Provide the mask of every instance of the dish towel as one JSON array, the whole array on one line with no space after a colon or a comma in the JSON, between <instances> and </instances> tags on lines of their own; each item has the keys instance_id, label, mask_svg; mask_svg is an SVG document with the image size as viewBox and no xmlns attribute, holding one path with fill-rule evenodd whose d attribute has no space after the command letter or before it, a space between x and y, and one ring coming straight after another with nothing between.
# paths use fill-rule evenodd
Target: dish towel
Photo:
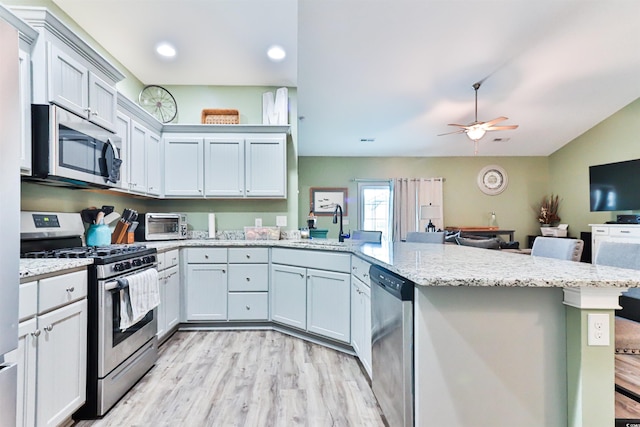
<instances>
[{"instance_id":1,"label":"dish towel","mask_svg":"<svg viewBox=\"0 0 640 427\"><path fill-rule=\"evenodd\" d=\"M120 291L120 329L123 331L134 325L139 321L151 310L160 304L160 298L158 280L158 273L156 269L149 269L142 272L133 274L124 278L118 279L119 284L122 289Z\"/></svg>"}]
</instances>

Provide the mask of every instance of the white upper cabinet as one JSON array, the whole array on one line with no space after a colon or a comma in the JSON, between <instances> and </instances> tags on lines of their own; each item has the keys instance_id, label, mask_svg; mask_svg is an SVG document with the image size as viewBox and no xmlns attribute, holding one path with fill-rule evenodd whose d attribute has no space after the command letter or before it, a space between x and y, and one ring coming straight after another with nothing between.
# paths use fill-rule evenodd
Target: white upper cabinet
<instances>
[{"instance_id":1,"label":"white upper cabinet","mask_svg":"<svg viewBox=\"0 0 640 427\"><path fill-rule=\"evenodd\" d=\"M21 133L21 162L20 164L21 174L30 175L32 166L31 145L31 75L30 54L22 49L19 52L19 84L21 116L21 125L20 129Z\"/></svg>"},{"instance_id":2,"label":"white upper cabinet","mask_svg":"<svg viewBox=\"0 0 640 427\"><path fill-rule=\"evenodd\" d=\"M147 181L147 194L154 196L160 196L162 191L162 149L160 136L150 131L147 131L146 142L146 159Z\"/></svg>"},{"instance_id":3,"label":"white upper cabinet","mask_svg":"<svg viewBox=\"0 0 640 427\"><path fill-rule=\"evenodd\" d=\"M203 194L203 142L202 138L194 138L164 137L164 144L165 156L164 169L165 189L164 193L166 197L177 196L201 197Z\"/></svg>"},{"instance_id":4,"label":"white upper cabinet","mask_svg":"<svg viewBox=\"0 0 640 427\"><path fill-rule=\"evenodd\" d=\"M31 58L32 68L32 76L33 102L39 104L55 103L74 113L87 119L112 132L116 131L116 106L117 100L116 83L124 78L124 75L66 25L47 9L42 7L31 7L13 6L12 11L40 33L34 44Z\"/></svg>"},{"instance_id":5,"label":"white upper cabinet","mask_svg":"<svg viewBox=\"0 0 640 427\"><path fill-rule=\"evenodd\" d=\"M245 195L248 197L286 197L286 135L280 134L274 135L262 135L250 136L245 139Z\"/></svg>"},{"instance_id":6,"label":"white upper cabinet","mask_svg":"<svg viewBox=\"0 0 640 427\"><path fill-rule=\"evenodd\" d=\"M133 192L143 194L147 192L147 163L146 158L147 140L149 131L143 126L136 122L131 121L131 131L129 149L128 151L129 157L126 161L128 165L129 177L129 190Z\"/></svg>"},{"instance_id":7,"label":"white upper cabinet","mask_svg":"<svg viewBox=\"0 0 640 427\"><path fill-rule=\"evenodd\" d=\"M286 164L286 133L282 131L284 127L278 127L278 132L268 133L267 127L254 126L264 131L260 133L241 133L214 131L203 133L211 128L195 125L170 125L164 127L164 179L165 197L216 198L286 198L287 169ZM166 132L167 129L182 129L188 131L180 133ZM199 134L193 130L200 130Z\"/></svg>"},{"instance_id":8,"label":"white upper cabinet","mask_svg":"<svg viewBox=\"0 0 640 427\"><path fill-rule=\"evenodd\" d=\"M205 195L216 197L228 197L232 198L244 196L244 188L245 184L244 179L244 138L240 135L231 134L205 138Z\"/></svg>"}]
</instances>

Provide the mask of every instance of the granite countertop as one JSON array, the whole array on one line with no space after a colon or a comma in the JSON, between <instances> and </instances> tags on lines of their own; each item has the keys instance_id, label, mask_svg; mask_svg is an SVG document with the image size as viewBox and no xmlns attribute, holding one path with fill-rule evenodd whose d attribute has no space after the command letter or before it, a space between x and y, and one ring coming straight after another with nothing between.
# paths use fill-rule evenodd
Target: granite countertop
<instances>
[{"instance_id":1,"label":"granite countertop","mask_svg":"<svg viewBox=\"0 0 640 427\"><path fill-rule=\"evenodd\" d=\"M77 258L75 259L20 259L20 279L26 279L37 276L86 266L92 264L94 260L87 258Z\"/></svg>"},{"instance_id":2,"label":"granite countertop","mask_svg":"<svg viewBox=\"0 0 640 427\"><path fill-rule=\"evenodd\" d=\"M237 240L190 239L177 241L145 242L147 246L157 248L158 252L187 247L275 247L334 251L351 253L400 275L420 286L493 286L516 287L631 287L640 286L640 274L634 270L592 265L587 263L573 262L500 251L445 244L445 245L413 243L374 244L349 241L341 243L333 239L271 240ZM24 278L91 264L91 260L84 259L64 260L34 259L21 259L20 264L20 277Z\"/></svg>"}]
</instances>

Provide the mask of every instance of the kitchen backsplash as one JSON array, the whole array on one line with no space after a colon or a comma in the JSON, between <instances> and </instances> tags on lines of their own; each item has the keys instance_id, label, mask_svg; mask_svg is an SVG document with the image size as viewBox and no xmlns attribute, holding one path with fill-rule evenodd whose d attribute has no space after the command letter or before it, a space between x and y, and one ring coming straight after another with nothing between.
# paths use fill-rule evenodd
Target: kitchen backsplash
<instances>
[{"instance_id":1,"label":"kitchen backsplash","mask_svg":"<svg viewBox=\"0 0 640 427\"><path fill-rule=\"evenodd\" d=\"M220 240L245 240L245 234L244 230L222 230L216 232L216 235L215 239ZM280 230L280 240L295 240L300 239L300 230ZM198 230L189 230L187 235L189 239L209 239L208 231Z\"/></svg>"}]
</instances>

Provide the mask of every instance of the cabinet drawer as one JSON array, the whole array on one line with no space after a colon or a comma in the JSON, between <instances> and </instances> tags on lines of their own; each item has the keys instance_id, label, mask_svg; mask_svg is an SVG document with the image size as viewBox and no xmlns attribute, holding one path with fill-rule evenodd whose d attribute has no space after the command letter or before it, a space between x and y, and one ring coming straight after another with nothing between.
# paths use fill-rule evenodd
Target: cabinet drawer
<instances>
[{"instance_id":1,"label":"cabinet drawer","mask_svg":"<svg viewBox=\"0 0 640 427\"><path fill-rule=\"evenodd\" d=\"M636 238L640 237L640 227L611 227L609 231L609 236L624 237L632 237Z\"/></svg>"},{"instance_id":2,"label":"cabinet drawer","mask_svg":"<svg viewBox=\"0 0 640 427\"><path fill-rule=\"evenodd\" d=\"M228 300L229 320L268 320L268 293L264 292L242 292L240 293L229 293Z\"/></svg>"},{"instance_id":3,"label":"cabinet drawer","mask_svg":"<svg viewBox=\"0 0 640 427\"><path fill-rule=\"evenodd\" d=\"M163 268L170 268L179 264L179 250L177 249L173 249L175 250L171 250L164 253L165 259L165 267Z\"/></svg>"},{"instance_id":4,"label":"cabinet drawer","mask_svg":"<svg viewBox=\"0 0 640 427\"><path fill-rule=\"evenodd\" d=\"M268 264L230 264L228 280L229 291L268 291L269 275L269 271Z\"/></svg>"},{"instance_id":5,"label":"cabinet drawer","mask_svg":"<svg viewBox=\"0 0 640 427\"><path fill-rule=\"evenodd\" d=\"M40 280L38 288L39 302L39 306L38 313L42 313L80 299L86 297L87 293L87 270L76 272L48 278Z\"/></svg>"},{"instance_id":6,"label":"cabinet drawer","mask_svg":"<svg viewBox=\"0 0 640 427\"><path fill-rule=\"evenodd\" d=\"M594 236L597 235L609 235L609 228L611 227L605 227L601 226L599 227L595 226L597 227L592 227L592 233Z\"/></svg>"},{"instance_id":7,"label":"cabinet drawer","mask_svg":"<svg viewBox=\"0 0 640 427\"><path fill-rule=\"evenodd\" d=\"M348 253L329 252L314 250L288 249L278 248L272 248L272 263L290 265L313 268L321 270L336 271L341 272L350 273L351 259L351 255Z\"/></svg>"},{"instance_id":8,"label":"cabinet drawer","mask_svg":"<svg viewBox=\"0 0 640 427\"><path fill-rule=\"evenodd\" d=\"M369 269L371 265L370 263L359 258L353 255L351 260L352 264L352 274L359 279L368 286L370 286L369 273Z\"/></svg>"},{"instance_id":9,"label":"cabinet drawer","mask_svg":"<svg viewBox=\"0 0 640 427\"><path fill-rule=\"evenodd\" d=\"M37 281L30 282L21 284L19 288L19 321L35 316L37 313L38 292Z\"/></svg>"},{"instance_id":10,"label":"cabinet drawer","mask_svg":"<svg viewBox=\"0 0 640 427\"><path fill-rule=\"evenodd\" d=\"M188 248L187 251L187 257L188 263L227 263L227 248Z\"/></svg>"},{"instance_id":11,"label":"cabinet drawer","mask_svg":"<svg viewBox=\"0 0 640 427\"><path fill-rule=\"evenodd\" d=\"M228 257L230 263L268 263L269 259L268 248L229 248L229 252Z\"/></svg>"}]
</instances>

